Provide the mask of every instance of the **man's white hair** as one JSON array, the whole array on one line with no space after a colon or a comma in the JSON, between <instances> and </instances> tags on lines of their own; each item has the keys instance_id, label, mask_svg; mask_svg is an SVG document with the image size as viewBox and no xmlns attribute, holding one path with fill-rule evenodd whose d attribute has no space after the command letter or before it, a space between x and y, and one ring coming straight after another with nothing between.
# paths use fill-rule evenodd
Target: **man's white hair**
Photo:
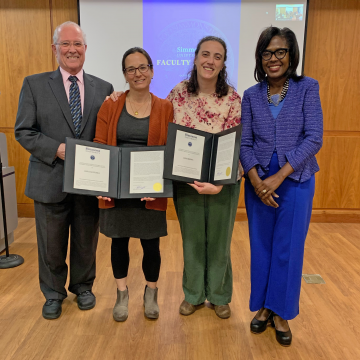
<instances>
[{"instance_id":1,"label":"man's white hair","mask_svg":"<svg viewBox=\"0 0 360 360\"><path fill-rule=\"evenodd\" d=\"M86 36L84 32L79 25L74 22L70 21L66 21L58 26L56 28L54 31L53 40L53 44L59 43L58 42L59 36L59 29L67 26L73 26L77 28L81 31L84 43L85 44L87 44L86 40Z\"/></svg>"}]
</instances>

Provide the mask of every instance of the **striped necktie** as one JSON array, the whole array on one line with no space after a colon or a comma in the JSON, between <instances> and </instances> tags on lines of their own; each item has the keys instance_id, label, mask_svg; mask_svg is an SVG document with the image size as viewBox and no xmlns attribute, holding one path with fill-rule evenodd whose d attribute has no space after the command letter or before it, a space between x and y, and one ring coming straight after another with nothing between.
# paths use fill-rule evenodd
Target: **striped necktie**
<instances>
[{"instance_id":1,"label":"striped necktie","mask_svg":"<svg viewBox=\"0 0 360 360\"><path fill-rule=\"evenodd\" d=\"M81 125L82 116L81 105L81 101L79 89L77 82L77 80L78 80L76 76L69 76L69 81L71 81L70 89L69 94L69 101L70 109L75 129L75 132L76 138L79 138Z\"/></svg>"}]
</instances>

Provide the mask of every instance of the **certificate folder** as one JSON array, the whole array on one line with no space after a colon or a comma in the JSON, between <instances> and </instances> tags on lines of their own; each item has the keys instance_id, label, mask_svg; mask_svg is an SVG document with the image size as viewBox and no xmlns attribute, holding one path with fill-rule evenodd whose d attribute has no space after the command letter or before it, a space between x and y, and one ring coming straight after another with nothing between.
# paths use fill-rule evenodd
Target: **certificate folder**
<instances>
[{"instance_id":1,"label":"certificate folder","mask_svg":"<svg viewBox=\"0 0 360 360\"><path fill-rule=\"evenodd\" d=\"M163 179L164 158L165 146L153 146L149 147L121 147L121 154L120 189L120 194L119 198L134 198L151 197L155 198L164 197L173 197L173 188L172 181L167 179ZM162 166L156 169L160 174L161 180L156 180L157 176L152 175L154 166L154 163ZM158 163L158 156L161 156L161 164ZM159 155L154 157L153 155Z\"/></svg>"},{"instance_id":2,"label":"certificate folder","mask_svg":"<svg viewBox=\"0 0 360 360\"><path fill-rule=\"evenodd\" d=\"M164 178L178 181L191 183L195 181L204 182L209 182L216 185L235 184L237 180L241 134L241 126L237 126L215 134L210 133L190 128L176 124L170 123L168 129L167 143L165 151L165 159Z\"/></svg>"},{"instance_id":3,"label":"certificate folder","mask_svg":"<svg viewBox=\"0 0 360 360\"><path fill-rule=\"evenodd\" d=\"M121 167L121 149L117 147L105 145L83 140L79 140L71 138L66 138L66 145L63 184L63 192L85 195L102 196L113 198L118 198L120 184L118 180L119 176L119 170ZM74 172L80 168L84 171L88 171L85 176L82 176ZM103 151L106 156L105 161L97 162L99 156ZM91 178L92 172L99 172L95 175L106 177L98 179ZM105 184L108 187L101 186ZM95 165L91 164L95 161Z\"/></svg>"},{"instance_id":4,"label":"certificate folder","mask_svg":"<svg viewBox=\"0 0 360 360\"><path fill-rule=\"evenodd\" d=\"M64 169L63 190L64 192L96 196L101 196L120 199L125 198L133 198L152 197L156 198L173 196L172 187L172 181L162 177L164 163L163 162L165 146L139 147L118 147L100 144L87 141L70 138L66 138L66 147ZM155 169L155 175L153 169Z\"/></svg>"}]
</instances>

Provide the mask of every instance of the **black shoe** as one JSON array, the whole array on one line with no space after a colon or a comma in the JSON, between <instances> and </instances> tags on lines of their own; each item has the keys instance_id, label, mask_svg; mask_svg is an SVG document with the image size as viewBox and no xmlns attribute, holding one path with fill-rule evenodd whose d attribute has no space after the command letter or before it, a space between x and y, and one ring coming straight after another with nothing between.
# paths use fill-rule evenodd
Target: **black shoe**
<instances>
[{"instance_id":1,"label":"black shoe","mask_svg":"<svg viewBox=\"0 0 360 360\"><path fill-rule=\"evenodd\" d=\"M265 331L267 327L268 323L272 321L272 317L273 313L274 312L270 311L267 319L262 321L257 319L254 317L250 324L250 329L252 333L259 334Z\"/></svg>"},{"instance_id":2,"label":"black shoe","mask_svg":"<svg viewBox=\"0 0 360 360\"><path fill-rule=\"evenodd\" d=\"M280 345L285 346L290 346L292 341L292 334L289 326L289 330L284 332L280 331L277 330L275 326L274 320L272 318L271 326L275 328L276 332L276 339ZM274 313L273 316L278 316L278 315Z\"/></svg>"},{"instance_id":3,"label":"black shoe","mask_svg":"<svg viewBox=\"0 0 360 360\"><path fill-rule=\"evenodd\" d=\"M59 318L62 312L62 301L64 300L54 299L48 299L43 306L42 312L42 316L46 319L50 320Z\"/></svg>"},{"instance_id":4,"label":"black shoe","mask_svg":"<svg viewBox=\"0 0 360 360\"><path fill-rule=\"evenodd\" d=\"M96 301L95 295L89 290L87 290L77 295L77 300L78 306L80 310L89 310L95 307Z\"/></svg>"}]
</instances>

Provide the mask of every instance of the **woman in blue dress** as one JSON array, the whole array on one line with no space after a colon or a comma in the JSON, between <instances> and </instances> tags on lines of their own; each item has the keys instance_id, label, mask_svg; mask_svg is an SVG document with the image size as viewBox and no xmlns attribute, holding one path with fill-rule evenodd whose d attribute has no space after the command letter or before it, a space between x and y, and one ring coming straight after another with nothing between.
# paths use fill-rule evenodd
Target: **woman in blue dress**
<instances>
[{"instance_id":1,"label":"woman in blue dress","mask_svg":"<svg viewBox=\"0 0 360 360\"><path fill-rule=\"evenodd\" d=\"M305 237L309 228L315 185L314 173L319 170L315 155L322 147L323 121L318 82L311 78L297 75L296 70L299 63L299 49L295 34L288 28L269 27L262 32L258 41L255 56L256 60L255 79L259 83L245 91L242 103L242 118L243 130L240 159L245 172L245 200L248 218L251 250L251 284L250 311L258 311L250 325L251 331L256 334L265 331L269 322L276 328L276 340L283 346L291 345L292 337L288 321L298 316Z\"/></svg>"}]
</instances>

